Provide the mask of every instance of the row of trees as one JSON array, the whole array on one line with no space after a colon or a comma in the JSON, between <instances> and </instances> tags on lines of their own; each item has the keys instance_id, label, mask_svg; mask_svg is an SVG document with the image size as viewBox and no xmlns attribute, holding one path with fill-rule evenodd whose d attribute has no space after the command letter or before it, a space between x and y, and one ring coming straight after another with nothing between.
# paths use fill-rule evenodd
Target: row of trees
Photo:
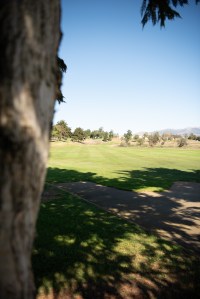
<instances>
[{"instance_id":1,"label":"row of trees","mask_svg":"<svg viewBox=\"0 0 200 299\"><path fill-rule=\"evenodd\" d=\"M133 135L132 131L130 130L129 130L123 135L122 140L122 144L125 143L126 145L130 145L132 143L130 142L135 142L139 145L141 146L144 145L145 141L148 141L149 145L152 146L156 145L161 139L161 137L158 132L152 134L144 133L143 136L140 137L138 134ZM162 139L164 143L164 139L162 136L163 139Z\"/></svg>"},{"instance_id":2,"label":"row of trees","mask_svg":"<svg viewBox=\"0 0 200 299\"><path fill-rule=\"evenodd\" d=\"M117 136L119 136L112 131L108 132L103 130L103 127L93 131L89 129L85 130L78 126L73 132L65 121L61 119L57 124L53 126L51 136L52 140L65 140L69 139L74 142L82 142L86 139L97 139L101 140L105 142L110 141ZM200 141L200 137L192 133L189 135L178 135L167 133L160 134L157 132L151 134L146 132L141 136L137 134L133 134L131 130L128 130L122 137L122 145L129 145L133 142L140 146L141 146L147 143L152 147L159 143L162 147L167 141L176 141L178 146L181 147L187 145L187 140L195 140Z\"/></svg>"},{"instance_id":3,"label":"row of trees","mask_svg":"<svg viewBox=\"0 0 200 299\"><path fill-rule=\"evenodd\" d=\"M200 141L200 136L194 135L196 134L191 133L188 137L189 140L196 140ZM187 136L186 135L186 137L187 137Z\"/></svg>"},{"instance_id":4,"label":"row of trees","mask_svg":"<svg viewBox=\"0 0 200 299\"><path fill-rule=\"evenodd\" d=\"M128 130L123 136L121 145L127 145L125 146L131 145L131 142L133 142L140 146L144 145L146 142L152 147L156 145L156 144L160 144L162 146L168 141L176 141L178 146L182 147L187 145L187 140L196 140L200 141L200 136L197 136L193 134L187 135L181 136L183 135L176 135L168 133L165 133L161 135L157 132L151 134L147 133L144 133L141 137L137 134L133 135L132 131Z\"/></svg>"},{"instance_id":5,"label":"row of trees","mask_svg":"<svg viewBox=\"0 0 200 299\"><path fill-rule=\"evenodd\" d=\"M95 139L99 139L105 142L110 141L112 140L115 135L113 131L108 132L103 130L103 127L101 127L97 130L90 131L92 130L89 129L85 130L80 127L75 128L74 132L71 129L68 125L64 120L60 120L62 121L57 122L57 124L53 126L52 130L51 137L54 140L64 140L71 139L71 141L76 142L81 142L88 138Z\"/></svg>"}]
</instances>

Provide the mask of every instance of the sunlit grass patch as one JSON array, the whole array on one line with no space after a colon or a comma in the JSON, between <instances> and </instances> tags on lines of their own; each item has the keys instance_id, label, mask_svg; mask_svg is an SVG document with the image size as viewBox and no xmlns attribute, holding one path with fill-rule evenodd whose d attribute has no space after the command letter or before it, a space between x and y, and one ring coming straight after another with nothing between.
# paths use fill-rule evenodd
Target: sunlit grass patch
<instances>
[{"instance_id":1,"label":"sunlit grass patch","mask_svg":"<svg viewBox=\"0 0 200 299\"><path fill-rule=\"evenodd\" d=\"M84 145L68 144L64 143L61 145L54 143L52 145L47 178L47 182L57 182L90 181L107 186L115 187L121 189L139 191L155 191L159 192L170 188L174 181L192 181L200 182L200 157L199 150L172 148L139 148L129 147L125 148L117 147L112 147L109 145Z\"/></svg>"}]
</instances>

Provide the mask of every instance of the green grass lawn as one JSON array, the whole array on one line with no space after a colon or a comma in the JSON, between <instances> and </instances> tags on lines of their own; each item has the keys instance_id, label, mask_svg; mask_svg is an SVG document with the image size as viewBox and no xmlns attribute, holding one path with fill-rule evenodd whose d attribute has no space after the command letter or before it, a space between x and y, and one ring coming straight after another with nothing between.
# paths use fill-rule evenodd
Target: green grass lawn
<instances>
[{"instance_id":1,"label":"green grass lawn","mask_svg":"<svg viewBox=\"0 0 200 299\"><path fill-rule=\"evenodd\" d=\"M111 298L115 299L120 298L172 298L198 298L200 290L198 259L193 256L186 255L181 248L155 236L148 234L138 226L127 222L113 215L100 210L76 197L49 185L46 190L48 201L42 201L37 227L37 236L35 242L32 260L38 294L38 298L89 298L94 299ZM50 297L42 297L41 293L50 295Z\"/></svg>"},{"instance_id":2,"label":"green grass lawn","mask_svg":"<svg viewBox=\"0 0 200 299\"><path fill-rule=\"evenodd\" d=\"M170 187L174 181L193 181L200 182L200 150L173 148L150 148L120 147L107 144L98 145L72 144L64 143L51 143L51 148L49 165L47 179L48 182L87 181L91 181L105 185L122 189L140 191L144 190L155 191L161 191Z\"/></svg>"},{"instance_id":3,"label":"green grass lawn","mask_svg":"<svg viewBox=\"0 0 200 299\"><path fill-rule=\"evenodd\" d=\"M114 187L131 190L150 190L159 191L170 187L174 181L195 181L200 182L200 151L184 149L146 148L126 148L109 145L93 145L58 143L52 143L47 178L46 190L44 193L37 225L37 232L32 259L37 290L39 299L60 298L89 299L122 299L141 298L156 299L199 298L200 288L200 276L199 257L186 254L181 247L147 233L141 228L118 217L98 209L94 206L53 186L54 182L81 181L91 181ZM47 296L43 296L46 292Z\"/></svg>"}]
</instances>

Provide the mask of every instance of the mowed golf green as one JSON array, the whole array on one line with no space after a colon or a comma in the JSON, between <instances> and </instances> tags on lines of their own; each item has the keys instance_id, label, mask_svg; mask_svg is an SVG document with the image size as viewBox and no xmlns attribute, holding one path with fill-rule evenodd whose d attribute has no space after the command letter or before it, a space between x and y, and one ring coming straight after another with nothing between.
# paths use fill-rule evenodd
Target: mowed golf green
<instances>
[{"instance_id":1,"label":"mowed golf green","mask_svg":"<svg viewBox=\"0 0 200 299\"><path fill-rule=\"evenodd\" d=\"M149 148L121 147L111 144L99 144L95 145L81 144L76 143L74 144L62 142L52 142L51 145L47 182L90 181L122 189L139 191L143 190L160 191L167 189L176 181L189 181L200 182L200 151L192 149L168 148Z\"/></svg>"}]
</instances>

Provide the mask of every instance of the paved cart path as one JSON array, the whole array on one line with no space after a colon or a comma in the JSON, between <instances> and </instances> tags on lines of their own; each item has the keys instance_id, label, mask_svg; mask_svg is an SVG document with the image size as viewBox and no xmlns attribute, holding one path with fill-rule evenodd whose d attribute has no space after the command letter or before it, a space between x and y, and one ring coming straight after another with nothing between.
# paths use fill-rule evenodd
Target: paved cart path
<instances>
[{"instance_id":1,"label":"paved cart path","mask_svg":"<svg viewBox=\"0 0 200 299\"><path fill-rule=\"evenodd\" d=\"M109 211L140 225L147 230L155 233L162 237L167 238L182 245L188 250L198 253L200 253L200 183L179 182L175 182L169 190L161 193L149 192L140 193L115 189L116 188L107 187L90 182L75 182L73 183L61 183L56 186L77 195L101 208Z\"/></svg>"}]
</instances>

